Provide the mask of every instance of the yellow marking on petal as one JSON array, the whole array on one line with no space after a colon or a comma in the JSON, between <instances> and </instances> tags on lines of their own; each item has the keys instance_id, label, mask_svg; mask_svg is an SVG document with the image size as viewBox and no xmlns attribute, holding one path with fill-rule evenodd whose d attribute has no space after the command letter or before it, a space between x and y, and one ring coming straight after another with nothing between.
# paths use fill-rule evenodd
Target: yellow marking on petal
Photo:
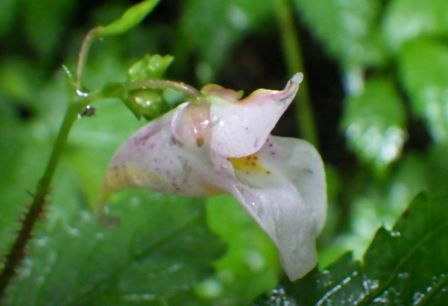
<instances>
[{"instance_id":1,"label":"yellow marking on petal","mask_svg":"<svg viewBox=\"0 0 448 306\"><path fill-rule=\"evenodd\" d=\"M229 158L226 160L230 161L235 170L246 173L251 173L264 174L268 175L272 173L269 170L264 167L260 161L258 156L254 154L239 158Z\"/></svg>"},{"instance_id":2,"label":"yellow marking on petal","mask_svg":"<svg viewBox=\"0 0 448 306\"><path fill-rule=\"evenodd\" d=\"M138 187L146 186L152 184L164 184L166 183L166 179L161 175L155 172L145 171L138 167L129 165L126 168L127 174L131 181Z\"/></svg>"},{"instance_id":3,"label":"yellow marking on petal","mask_svg":"<svg viewBox=\"0 0 448 306\"><path fill-rule=\"evenodd\" d=\"M216 195L221 194L226 192L222 189L218 187L213 185L205 184L203 187L204 191L204 195L207 196L208 196Z\"/></svg>"},{"instance_id":4,"label":"yellow marking on petal","mask_svg":"<svg viewBox=\"0 0 448 306\"><path fill-rule=\"evenodd\" d=\"M101 193L96 203L95 212L100 213L110 195L113 193L129 187L141 187L145 185L154 184L161 184L165 183L164 178L156 173L144 171L137 167L130 165L123 165L119 166L115 166L109 169L104 180L102 188Z\"/></svg>"},{"instance_id":5,"label":"yellow marking on petal","mask_svg":"<svg viewBox=\"0 0 448 306\"><path fill-rule=\"evenodd\" d=\"M154 172L144 171L138 167L131 165L123 165L121 166L116 166L109 170L105 179L105 188L111 193L127 187L139 187L147 185L154 183L159 184L164 182L164 178Z\"/></svg>"},{"instance_id":6,"label":"yellow marking on petal","mask_svg":"<svg viewBox=\"0 0 448 306\"><path fill-rule=\"evenodd\" d=\"M240 104L247 104L260 102L259 97L262 96L267 96L270 94L276 93L278 91L272 90L262 89L258 89L250 94L250 95L241 100L240 99Z\"/></svg>"}]
</instances>

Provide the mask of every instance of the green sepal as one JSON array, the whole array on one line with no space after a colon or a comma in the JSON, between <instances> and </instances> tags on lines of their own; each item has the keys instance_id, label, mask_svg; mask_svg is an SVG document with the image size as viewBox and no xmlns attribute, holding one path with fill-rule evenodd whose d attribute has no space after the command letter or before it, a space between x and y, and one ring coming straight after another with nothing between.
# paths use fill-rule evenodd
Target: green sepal
<instances>
[{"instance_id":1,"label":"green sepal","mask_svg":"<svg viewBox=\"0 0 448 306\"><path fill-rule=\"evenodd\" d=\"M131 111L138 120L142 117L148 120L154 119L160 116L168 110L168 106L162 97L162 91L158 90L135 90L127 93L123 100L125 104Z\"/></svg>"},{"instance_id":2,"label":"green sepal","mask_svg":"<svg viewBox=\"0 0 448 306\"><path fill-rule=\"evenodd\" d=\"M166 55L162 56L157 54L154 55L148 54L143 57L143 58L136 62L129 68L128 72L128 76L129 80L134 81L148 79L159 79L163 76L170 65L174 59L171 55Z\"/></svg>"}]
</instances>

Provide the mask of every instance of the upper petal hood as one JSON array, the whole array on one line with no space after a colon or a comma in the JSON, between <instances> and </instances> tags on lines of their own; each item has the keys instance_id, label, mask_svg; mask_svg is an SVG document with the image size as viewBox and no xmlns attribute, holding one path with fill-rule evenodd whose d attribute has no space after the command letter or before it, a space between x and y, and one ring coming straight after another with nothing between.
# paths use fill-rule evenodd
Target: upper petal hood
<instances>
[{"instance_id":1,"label":"upper petal hood","mask_svg":"<svg viewBox=\"0 0 448 306\"><path fill-rule=\"evenodd\" d=\"M259 89L244 99L239 101L228 99L229 95L225 95L222 99L215 99L211 105L210 113L212 125L213 125L210 137L210 146L213 151L225 157L239 157L246 156L258 151L263 145L279 119L295 97L303 77L302 73L297 73L288 83L283 91Z\"/></svg>"}]
</instances>

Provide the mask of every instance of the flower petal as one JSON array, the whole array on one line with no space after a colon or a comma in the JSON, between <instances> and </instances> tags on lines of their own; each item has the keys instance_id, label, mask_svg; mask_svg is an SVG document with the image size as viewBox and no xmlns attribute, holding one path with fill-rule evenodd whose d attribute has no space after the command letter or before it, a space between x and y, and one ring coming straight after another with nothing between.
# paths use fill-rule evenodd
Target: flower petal
<instances>
[{"instance_id":1,"label":"flower petal","mask_svg":"<svg viewBox=\"0 0 448 306\"><path fill-rule=\"evenodd\" d=\"M174 136L171 129L176 110L166 114L166 115L142 128L132 135L118 150L110 162L104 183L102 200L106 198L110 193L129 187L142 187L165 193L202 196L217 193L220 189L213 185L205 178L212 176L213 167L205 149L194 146L188 146L177 140Z\"/></svg>"},{"instance_id":2,"label":"flower petal","mask_svg":"<svg viewBox=\"0 0 448 306\"><path fill-rule=\"evenodd\" d=\"M143 187L166 193L187 195L204 196L224 192L233 194L277 245L283 265L290 279L294 280L301 277L315 266L315 239L323 227L326 211L325 178L323 164L317 151L309 144L301 140L269 136L270 132L297 92L302 76L297 73L283 91L259 90L238 103L236 94L217 87L211 87L203 91L222 95L214 96L218 103L185 103L139 130L122 145L111 161L104 184L102 200L110 193L128 187Z\"/></svg>"},{"instance_id":3,"label":"flower petal","mask_svg":"<svg viewBox=\"0 0 448 306\"><path fill-rule=\"evenodd\" d=\"M312 269L316 265L315 239L323 227L326 211L326 188L323 164L317 151L309 144L301 140L277 137L271 137L257 155L264 168L269 169L269 173L257 172L242 178L238 173L241 169L235 169L235 174L240 180L228 179L226 190L234 195L272 239L278 247L282 263L288 276L292 280L300 278ZM276 177L277 184L272 184L271 174Z\"/></svg>"},{"instance_id":4,"label":"flower petal","mask_svg":"<svg viewBox=\"0 0 448 306\"><path fill-rule=\"evenodd\" d=\"M261 89L254 92L249 96L239 102L229 102L225 99L217 99L211 106L211 118L213 125L210 143L212 150L225 157L240 157L249 155L258 151L263 145L272 130L281 116L293 100L304 76L298 73L290 80L284 90L278 91Z\"/></svg>"},{"instance_id":5,"label":"flower petal","mask_svg":"<svg viewBox=\"0 0 448 306\"><path fill-rule=\"evenodd\" d=\"M171 129L174 137L184 145L188 147L201 147L209 138L211 121L210 123L210 104L206 103L198 104L194 104L186 102L178 106L175 111L171 122Z\"/></svg>"},{"instance_id":6,"label":"flower petal","mask_svg":"<svg viewBox=\"0 0 448 306\"><path fill-rule=\"evenodd\" d=\"M268 164L285 175L293 184L298 190L304 200L312 209L313 214L308 216L316 221L316 232L319 233L322 229L324 225L326 217L327 199L326 194L326 182L324 165L320 155L314 147L306 141L294 138L271 136L260 151L260 155Z\"/></svg>"}]
</instances>

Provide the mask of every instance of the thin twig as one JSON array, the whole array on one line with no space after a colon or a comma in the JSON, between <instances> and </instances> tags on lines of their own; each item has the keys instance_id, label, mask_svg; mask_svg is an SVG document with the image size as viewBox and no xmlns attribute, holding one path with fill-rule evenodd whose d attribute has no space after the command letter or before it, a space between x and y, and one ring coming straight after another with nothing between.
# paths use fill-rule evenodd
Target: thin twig
<instances>
[{"instance_id":1,"label":"thin twig","mask_svg":"<svg viewBox=\"0 0 448 306\"><path fill-rule=\"evenodd\" d=\"M22 261L25 255L25 250L27 243L31 238L34 225L42 214L45 204L46 204L45 195L40 195L40 197L36 197L26 213L19 232L6 258L3 271L0 275L0 302L3 298L7 287L14 276L17 268Z\"/></svg>"},{"instance_id":2,"label":"thin twig","mask_svg":"<svg viewBox=\"0 0 448 306\"><path fill-rule=\"evenodd\" d=\"M122 88L127 91L139 89L161 89L170 88L181 92L191 97L197 97L201 94L197 89L185 83L167 80L162 80L153 79L149 80L142 80L126 83Z\"/></svg>"}]
</instances>

